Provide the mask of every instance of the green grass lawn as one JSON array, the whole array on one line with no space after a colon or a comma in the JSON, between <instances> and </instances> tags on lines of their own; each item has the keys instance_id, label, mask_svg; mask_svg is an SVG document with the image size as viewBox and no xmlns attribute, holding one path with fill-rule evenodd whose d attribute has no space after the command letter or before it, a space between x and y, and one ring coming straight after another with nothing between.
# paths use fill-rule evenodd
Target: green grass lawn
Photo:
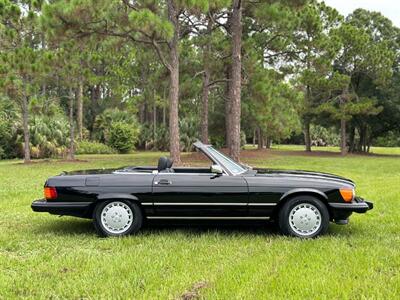
<instances>
[{"instance_id":1,"label":"green grass lawn","mask_svg":"<svg viewBox=\"0 0 400 300\"><path fill-rule=\"evenodd\" d=\"M392 155L400 155L400 147L376 147L372 146L369 154ZM304 151L305 147L304 145L289 145L273 144L272 146L272 150L293 151ZM341 149L337 146L328 146L322 147L312 146L312 151L316 151L333 152L339 153ZM244 147L247 149L256 149L258 145L254 146L252 144L248 144Z\"/></svg>"},{"instance_id":2,"label":"green grass lawn","mask_svg":"<svg viewBox=\"0 0 400 300\"><path fill-rule=\"evenodd\" d=\"M333 155L315 156L285 155L276 150L272 153L264 150L264 156L250 156L245 162L253 165L275 168L296 168L336 173L354 179L357 183L357 193L375 202L374 210L364 215L353 215L350 224L346 226L331 224L327 235L313 240L302 240L281 236L268 226L231 228L221 227L204 228L176 227L157 227L145 228L136 236L103 239L97 237L90 221L69 217L58 217L47 214L33 213L30 208L31 201L42 196L42 186L47 177L68 170L143 164L155 164L160 153L138 153L127 155L79 156L84 162L69 163L55 161L24 165L19 161L0 161L0 172L0 299L21 298L66 298L173 299L183 297L190 299L197 297L208 299L328 299L394 299L400 296L400 157L351 155L345 158Z\"/></svg>"}]
</instances>

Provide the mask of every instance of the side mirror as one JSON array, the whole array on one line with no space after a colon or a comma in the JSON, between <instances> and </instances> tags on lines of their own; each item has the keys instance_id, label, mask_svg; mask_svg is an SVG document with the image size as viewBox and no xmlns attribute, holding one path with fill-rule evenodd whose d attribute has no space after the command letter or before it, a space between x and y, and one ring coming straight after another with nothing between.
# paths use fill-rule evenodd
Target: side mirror
<instances>
[{"instance_id":1,"label":"side mirror","mask_svg":"<svg viewBox=\"0 0 400 300\"><path fill-rule=\"evenodd\" d=\"M222 175L223 174L223 170L221 166L217 165L216 166L215 164L211 166L211 172L218 175Z\"/></svg>"}]
</instances>

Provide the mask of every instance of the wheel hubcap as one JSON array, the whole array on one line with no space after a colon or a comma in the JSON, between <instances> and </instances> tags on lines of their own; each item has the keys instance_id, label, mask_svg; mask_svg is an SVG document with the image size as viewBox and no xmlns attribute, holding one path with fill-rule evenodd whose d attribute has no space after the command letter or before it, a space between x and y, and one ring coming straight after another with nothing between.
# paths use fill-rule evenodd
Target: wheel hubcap
<instances>
[{"instance_id":1,"label":"wheel hubcap","mask_svg":"<svg viewBox=\"0 0 400 300\"><path fill-rule=\"evenodd\" d=\"M120 234L126 232L130 227L133 221L133 214L131 208L126 204L122 202L111 202L104 207L101 213L101 222L105 229L110 232L116 234Z\"/></svg>"},{"instance_id":2,"label":"wheel hubcap","mask_svg":"<svg viewBox=\"0 0 400 300\"><path fill-rule=\"evenodd\" d=\"M297 204L290 212L289 217L289 222L290 226L294 232L300 235L304 236L308 236L313 234L318 231L321 226L321 214L319 210L313 205L308 203Z\"/></svg>"}]
</instances>

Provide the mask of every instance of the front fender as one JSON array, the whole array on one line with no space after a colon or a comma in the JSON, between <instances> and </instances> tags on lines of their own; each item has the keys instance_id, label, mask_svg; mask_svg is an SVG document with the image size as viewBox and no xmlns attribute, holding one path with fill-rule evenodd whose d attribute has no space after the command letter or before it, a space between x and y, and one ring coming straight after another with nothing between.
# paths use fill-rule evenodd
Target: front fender
<instances>
[{"instance_id":1,"label":"front fender","mask_svg":"<svg viewBox=\"0 0 400 300\"><path fill-rule=\"evenodd\" d=\"M304 193L308 193L317 194L327 200L328 198L326 194L317 189L309 188L296 188L288 191L281 196L280 201L292 195Z\"/></svg>"}]
</instances>

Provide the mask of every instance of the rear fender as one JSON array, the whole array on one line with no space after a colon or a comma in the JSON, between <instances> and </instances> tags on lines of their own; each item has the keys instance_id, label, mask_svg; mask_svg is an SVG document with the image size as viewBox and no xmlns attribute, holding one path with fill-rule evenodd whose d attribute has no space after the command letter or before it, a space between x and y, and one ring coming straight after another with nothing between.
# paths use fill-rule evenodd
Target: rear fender
<instances>
[{"instance_id":1,"label":"rear fender","mask_svg":"<svg viewBox=\"0 0 400 300\"><path fill-rule=\"evenodd\" d=\"M97 204L100 202L110 200L127 200L131 202L136 203L142 211L143 215L149 214L153 213L152 209L152 203L141 203L138 198L134 195L122 193L105 193L97 196L97 201L93 204L92 208L92 212ZM147 204L147 208L146 210L146 206Z\"/></svg>"},{"instance_id":2,"label":"rear fender","mask_svg":"<svg viewBox=\"0 0 400 300\"><path fill-rule=\"evenodd\" d=\"M99 200L103 200L120 199L124 199L128 200L137 201L138 203L139 199L135 196L130 194L120 193L104 193L106 194L102 194L98 195L97 199Z\"/></svg>"}]
</instances>

